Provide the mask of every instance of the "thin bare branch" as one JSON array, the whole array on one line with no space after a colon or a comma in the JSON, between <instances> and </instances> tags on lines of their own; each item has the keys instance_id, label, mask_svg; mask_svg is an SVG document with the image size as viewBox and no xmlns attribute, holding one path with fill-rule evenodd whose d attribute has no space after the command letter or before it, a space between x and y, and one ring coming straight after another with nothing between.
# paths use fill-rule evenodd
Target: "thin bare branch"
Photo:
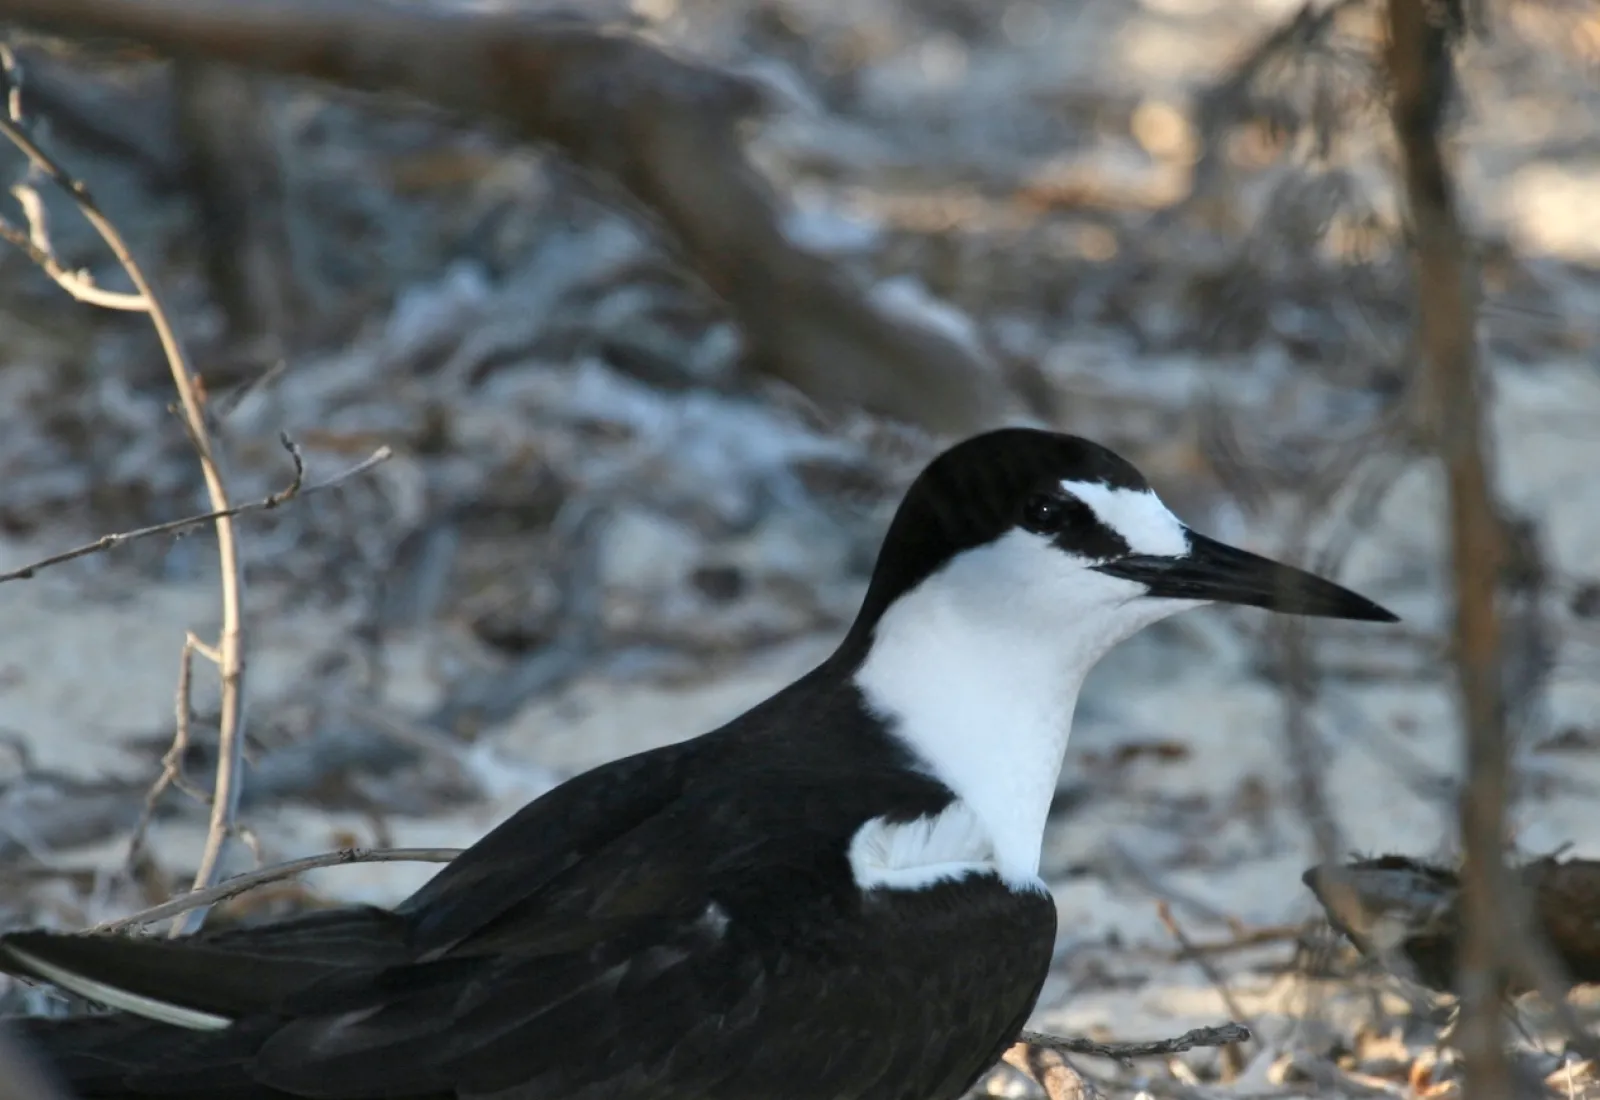
<instances>
[{"instance_id":1,"label":"thin bare branch","mask_svg":"<svg viewBox=\"0 0 1600 1100\"><path fill-rule=\"evenodd\" d=\"M190 746L190 731L192 719L191 687L194 655L203 645L193 633L188 632L181 652L175 699L175 731L173 740L161 760L161 771L147 792L139 819L129 837L124 863L125 868L133 870L143 853L146 836L161 798L169 787L175 787L203 804L210 798L190 782L184 772L184 759Z\"/></svg>"},{"instance_id":2,"label":"thin bare branch","mask_svg":"<svg viewBox=\"0 0 1600 1100\"><path fill-rule=\"evenodd\" d=\"M439 848L387 848L383 849L349 848L281 863L230 878L219 884L180 895L158 905L124 917L100 923L88 931L107 932L143 926L208 908L254 889L280 881L311 870L356 863L393 862L415 862L448 863L462 853L462 849Z\"/></svg>"},{"instance_id":3,"label":"thin bare branch","mask_svg":"<svg viewBox=\"0 0 1600 1100\"><path fill-rule=\"evenodd\" d=\"M218 734L218 761L210 826L195 881L196 889L213 883L237 811L244 740L244 707L245 635L243 615L244 579L225 482L211 443L196 376L162 299L135 259L117 227L107 218L85 184L71 175L33 140L18 121L9 114L0 118L0 133L25 155L33 168L65 191L108 246L147 305L147 312L164 352L190 434L196 448L214 519L220 567L221 623L218 642L221 701ZM18 98L13 96L14 112L21 115Z\"/></svg>"},{"instance_id":4,"label":"thin bare branch","mask_svg":"<svg viewBox=\"0 0 1600 1100\"><path fill-rule=\"evenodd\" d=\"M11 192L23 211L29 229L24 231L5 218L0 216L0 237L25 253L29 259L71 296L84 303L108 309L148 313L150 303L142 295L108 291L96 286L87 271L70 271L57 259L49 234L47 214L43 202L36 189L26 182L13 184ZM14 125L24 125L22 99L24 72L14 53L7 44L0 42L0 70L6 81L6 116Z\"/></svg>"},{"instance_id":5,"label":"thin bare branch","mask_svg":"<svg viewBox=\"0 0 1600 1100\"><path fill-rule=\"evenodd\" d=\"M4 74L6 81L6 115L16 122L22 121L22 92L24 80L23 71L17 61L16 53L6 41L0 41L0 73Z\"/></svg>"},{"instance_id":6,"label":"thin bare branch","mask_svg":"<svg viewBox=\"0 0 1600 1100\"><path fill-rule=\"evenodd\" d=\"M1440 0L1388 0L1389 68L1393 87L1392 122L1400 147L1415 263L1419 314L1418 340L1423 362L1423 420L1430 430L1447 477L1454 614L1454 663L1464 722L1465 785L1459 812L1464 857L1458 987L1463 1002L1459 1040L1465 1059L1465 1098L1479 1100L1512 1095L1515 1082L1504 1042L1501 1006L1509 975L1508 943L1515 922L1507 918L1511 891L1503 861L1510 754L1505 727L1500 631L1495 601L1504 549L1503 525L1489 477L1476 338L1476 278L1457 210L1452 179L1439 136L1453 86L1451 5Z\"/></svg>"},{"instance_id":7,"label":"thin bare branch","mask_svg":"<svg viewBox=\"0 0 1600 1100\"><path fill-rule=\"evenodd\" d=\"M1126 1063L1139 1058L1164 1057L1203 1047L1224 1047L1249 1041L1253 1038L1251 1029L1234 1021L1218 1025L1193 1029L1177 1037L1152 1041L1103 1043L1079 1037L1065 1037L1023 1030L1017 1042L1064 1054L1076 1054L1103 1057Z\"/></svg>"},{"instance_id":8,"label":"thin bare branch","mask_svg":"<svg viewBox=\"0 0 1600 1100\"><path fill-rule=\"evenodd\" d=\"M1092 1083L1071 1064L1062 1052L1019 1041L1011 1046L1001 1058L1004 1063L1032 1078L1044 1091L1049 1100L1096 1100L1101 1095Z\"/></svg>"},{"instance_id":9,"label":"thin bare branch","mask_svg":"<svg viewBox=\"0 0 1600 1100\"><path fill-rule=\"evenodd\" d=\"M285 488L259 500L230 508L224 512L207 512L128 531L106 535L89 543L52 555L11 571L0 574L0 583L31 578L42 569L115 548L125 543L154 536L179 534L192 528L215 522L219 517L229 518L256 512L273 510L289 501L336 487L370 470L391 458L394 452L387 446L380 447L359 463L325 480L309 486L303 485L303 461L295 444L286 435L281 440L290 453L294 464L293 480ZM202 653L217 663L222 659L211 647L199 647Z\"/></svg>"},{"instance_id":10,"label":"thin bare branch","mask_svg":"<svg viewBox=\"0 0 1600 1100\"><path fill-rule=\"evenodd\" d=\"M1160 899L1156 907L1158 918L1177 944L1184 958L1196 966L1217 991L1225 1010L1235 1017L1245 1017L1225 979L1211 960L1196 951L1192 941L1176 919L1168 902ZM1230 1045L1223 1052L1223 1066L1229 1076L1235 1075L1243 1069L1242 1057L1236 1047ZM1244 1033L1238 1043L1250 1038L1250 1029L1243 1025L1233 1025Z\"/></svg>"},{"instance_id":11,"label":"thin bare branch","mask_svg":"<svg viewBox=\"0 0 1600 1100\"><path fill-rule=\"evenodd\" d=\"M21 250L59 286L75 299L86 304L108 309L137 312L148 312L148 303L141 295L105 290L97 286L86 271L70 271L63 266L50 250L39 247L34 240L37 232L25 232L7 219L0 217L0 238ZM22 200L26 195L37 200L37 191L20 184L13 187L12 194L17 197L26 215L31 209L30 203Z\"/></svg>"}]
</instances>

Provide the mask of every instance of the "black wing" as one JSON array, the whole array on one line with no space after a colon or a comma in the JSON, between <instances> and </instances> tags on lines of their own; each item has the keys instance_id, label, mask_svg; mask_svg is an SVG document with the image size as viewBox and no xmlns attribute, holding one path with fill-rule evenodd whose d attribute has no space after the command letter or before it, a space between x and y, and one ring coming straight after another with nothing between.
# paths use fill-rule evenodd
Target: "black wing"
<instances>
[{"instance_id":1,"label":"black wing","mask_svg":"<svg viewBox=\"0 0 1600 1100\"><path fill-rule=\"evenodd\" d=\"M397 984L438 982L443 971L432 963L453 944L535 896L554 879L657 815L681 793L700 742L687 742L622 759L584 773L529 804L448 866L394 912L365 906L311 914L272 924L198 935L179 940L112 935L75 935L33 931L0 935L0 970L58 984L116 1007L153 1008L168 1019L201 1014L239 1022L229 1032L182 1030L132 1015L82 1022L27 1021L25 1028L72 1077L88 1074L106 1080L123 1070L156 1090L182 1088L189 1069L222 1059L211 1075L221 1082L230 1064L241 1088L257 1048L300 1014L321 1012L308 990L365 990L375 998ZM254 1037L241 1046L241 1032Z\"/></svg>"},{"instance_id":2,"label":"black wing","mask_svg":"<svg viewBox=\"0 0 1600 1100\"><path fill-rule=\"evenodd\" d=\"M423 956L443 952L509 911L534 899L558 876L581 864L667 809L682 796L690 777L704 767L715 743L704 738L638 753L600 766L571 779L528 804L472 846L395 910L412 919L412 943Z\"/></svg>"},{"instance_id":3,"label":"black wing","mask_svg":"<svg viewBox=\"0 0 1600 1100\"><path fill-rule=\"evenodd\" d=\"M891 805L912 816L941 809L950 792L888 760L841 775L837 766L770 768L784 747L710 737L616 762L580 776L531 804L453 863L395 911L347 910L269 926L177 941L27 934L0 939L0 966L38 976L37 960L132 994L236 1021L221 1031L186 1031L133 1019L28 1028L88 1095L107 1097L270 1097L675 1100L855 1098L923 1100L957 1095L1000 1053L1025 1020L1049 963L1054 909L1044 895L1017 895L993 880L907 893L860 894L846 862L847 841L863 821Z\"/></svg>"},{"instance_id":4,"label":"black wing","mask_svg":"<svg viewBox=\"0 0 1600 1100\"><path fill-rule=\"evenodd\" d=\"M536 895L511 903L434 957L374 974L341 976L307 989L284 1007L296 1018L265 1042L251 1067L255 1079L293 1094L347 1098L440 1093L475 1098L651 1100L870 1098L921 1100L959 1095L1000 1054L1024 1023L1047 969L1054 937L1054 906L1044 894L1017 894L993 878L946 884L926 891L860 893L846 859L847 843L866 810L839 788L837 772L783 773L781 786L753 783L748 769L733 769L739 781L717 779L720 767L689 776L683 797L543 881ZM898 771L861 777L875 805L948 799L924 778Z\"/></svg>"}]
</instances>

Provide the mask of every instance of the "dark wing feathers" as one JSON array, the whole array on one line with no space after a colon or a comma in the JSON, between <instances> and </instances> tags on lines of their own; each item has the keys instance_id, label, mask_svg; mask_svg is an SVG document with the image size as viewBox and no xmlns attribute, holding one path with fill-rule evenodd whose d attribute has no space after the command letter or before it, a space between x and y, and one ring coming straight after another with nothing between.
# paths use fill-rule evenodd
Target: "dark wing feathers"
<instances>
[{"instance_id":1,"label":"dark wing feathers","mask_svg":"<svg viewBox=\"0 0 1600 1100\"><path fill-rule=\"evenodd\" d=\"M472 1044L534 1012L594 984L595 959L586 950L649 916L651 893L670 906L672 892L636 873L632 893L588 894L587 902L610 902L618 912L587 906L582 883L549 895L560 903L547 913L532 897L677 799L694 745L678 745L615 762L575 778L518 812L394 911L358 907L182 939L21 932L0 936L0 969L38 978L11 948L125 991L218 1015L264 1017L247 1028L197 1034L119 1014L89 1028L52 1021L28 1024L35 1040L54 1062L69 1064L68 1080L108 1080L116 1074L145 1082L154 1095L181 1095L190 1069L200 1093L232 1098L259 1091L246 1078L293 1080L295 1093L267 1091L264 1095L363 1097L359 1080L371 1075L396 1095L427 1096L435 1079L431 1063L443 1046L460 1046L466 1058ZM493 954L519 948L533 956L521 973ZM452 1032L452 1019L469 1010L481 1031ZM347 1051L366 1060L360 1068L342 1072ZM461 943L480 929L499 929L476 943ZM670 860L655 866L670 878ZM372 1063L380 1053L394 1069Z\"/></svg>"},{"instance_id":2,"label":"dark wing feathers","mask_svg":"<svg viewBox=\"0 0 1600 1100\"><path fill-rule=\"evenodd\" d=\"M398 961L409 956L410 923L394 911L372 906L350 906L311 912L265 924L229 928L219 931L205 930L183 942L203 943L226 949L240 949L262 957L324 962L332 965L377 964L384 960Z\"/></svg>"},{"instance_id":3,"label":"dark wing feathers","mask_svg":"<svg viewBox=\"0 0 1600 1100\"><path fill-rule=\"evenodd\" d=\"M836 768L762 770L747 756L728 765L729 752L760 751L758 764L789 750L782 742L729 741L713 735L597 768L530 804L391 912L354 909L176 941L27 934L2 938L131 991L243 1019L227 1031L188 1032L118 1014L104 1024L32 1024L29 1031L84 1096L136 1100L205 1096L211 1100L712 1100L752 1096L767 1100L917 1100L958 1095L983 1068L972 1061L973 1036L1010 1038L1026 1017L1048 962L1055 914L1047 897L1020 898L994 879L976 892L945 885L890 901L862 897L844 856L848 837L886 802L913 816L942 809L950 793L925 777L868 760L841 785ZM986 948L970 961L963 955L974 941ZM907 985L884 980L890 974L915 975Z\"/></svg>"},{"instance_id":4,"label":"dark wing feathers","mask_svg":"<svg viewBox=\"0 0 1600 1100\"><path fill-rule=\"evenodd\" d=\"M388 1096L403 1088L457 1088L465 1094L497 1092L536 1076L574 1070L602 1076L608 1063L650 1061L649 1039L672 1046L673 1021L689 1022L718 1007L713 1002L749 985L750 974L730 974L718 926L701 920L710 887L701 845L679 832L679 818L658 814L616 844L554 875L536 904L521 901L435 959L311 987L288 1005L296 1019L272 1036L257 1057L254 1073L277 1088L312 1096ZM759 966L754 958L733 960L733 968Z\"/></svg>"},{"instance_id":5,"label":"dark wing feathers","mask_svg":"<svg viewBox=\"0 0 1600 1100\"><path fill-rule=\"evenodd\" d=\"M413 919L413 942L420 953L443 952L501 916L506 911L542 893L553 877L575 866L661 812L681 795L689 773L706 753L709 739L704 738L636 754L601 766L565 782L523 808L466 851L396 909Z\"/></svg>"},{"instance_id":6,"label":"dark wing feathers","mask_svg":"<svg viewBox=\"0 0 1600 1100\"><path fill-rule=\"evenodd\" d=\"M48 1053L52 1067L61 1080L71 1082L73 1095L84 1100L107 1097L129 1100L193 1098L199 1100L293 1100L289 1095L246 1079L240 1069L261 1041L260 1028L242 1027L223 1032L191 1032L121 1014L89 1016L25 1018L9 1022L15 1032L37 1049ZM451 1100L443 1096L416 1100Z\"/></svg>"},{"instance_id":7,"label":"dark wing feathers","mask_svg":"<svg viewBox=\"0 0 1600 1100\"><path fill-rule=\"evenodd\" d=\"M272 1012L288 996L328 976L398 963L406 957L402 925L390 912L373 908L355 908L294 919L260 929L237 930L180 940L101 933L90 935L27 931L0 936L0 969L40 978L31 961L35 959L70 972L85 974L147 997L227 1017Z\"/></svg>"}]
</instances>

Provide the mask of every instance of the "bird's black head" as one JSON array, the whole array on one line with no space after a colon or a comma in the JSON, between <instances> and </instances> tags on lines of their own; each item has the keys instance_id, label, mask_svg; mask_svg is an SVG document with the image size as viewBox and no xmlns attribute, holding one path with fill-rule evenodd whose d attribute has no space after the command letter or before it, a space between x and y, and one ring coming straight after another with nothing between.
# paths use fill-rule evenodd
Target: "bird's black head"
<instances>
[{"instance_id":1,"label":"bird's black head","mask_svg":"<svg viewBox=\"0 0 1600 1100\"><path fill-rule=\"evenodd\" d=\"M1165 507L1136 468L1110 450L1082 438L1032 429L1011 428L990 432L957 444L934 459L910 487L889 528L853 636L865 636L895 601L937 574L951 579L951 586L994 604L993 614L1008 614L1026 607L1067 626L1076 618L1108 635L1123 636L1186 605L1207 602L1243 604L1293 614L1391 622L1397 617L1358 594L1310 574L1215 541L1189 530Z\"/></svg>"}]
</instances>

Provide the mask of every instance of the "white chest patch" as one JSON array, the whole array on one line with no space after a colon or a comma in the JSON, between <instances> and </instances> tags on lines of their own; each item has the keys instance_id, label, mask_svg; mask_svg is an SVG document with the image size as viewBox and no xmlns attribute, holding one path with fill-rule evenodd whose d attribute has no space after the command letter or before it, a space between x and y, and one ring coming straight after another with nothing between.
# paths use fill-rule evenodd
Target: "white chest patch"
<instances>
[{"instance_id":1,"label":"white chest patch","mask_svg":"<svg viewBox=\"0 0 1600 1100\"><path fill-rule=\"evenodd\" d=\"M863 825L852 839L848 854L855 881L861 889L888 889L915 890L977 874L1004 875L993 839L968 805L958 799L938 814L900 823L876 817ZM1044 889L1043 883L1034 875L1006 879L1013 889Z\"/></svg>"},{"instance_id":2,"label":"white chest patch","mask_svg":"<svg viewBox=\"0 0 1600 1100\"><path fill-rule=\"evenodd\" d=\"M959 555L895 601L874 626L872 645L853 677L867 707L907 749L921 770L940 781L960 801L927 822L864 828L851 849L858 882L913 886L990 869L1015 888L1037 882L1042 842L1079 690L1089 670L1108 649L1146 625L1193 603L1146 598L1146 586L1094 570L1093 562L1062 551L1045 538L1017 529Z\"/></svg>"}]
</instances>

